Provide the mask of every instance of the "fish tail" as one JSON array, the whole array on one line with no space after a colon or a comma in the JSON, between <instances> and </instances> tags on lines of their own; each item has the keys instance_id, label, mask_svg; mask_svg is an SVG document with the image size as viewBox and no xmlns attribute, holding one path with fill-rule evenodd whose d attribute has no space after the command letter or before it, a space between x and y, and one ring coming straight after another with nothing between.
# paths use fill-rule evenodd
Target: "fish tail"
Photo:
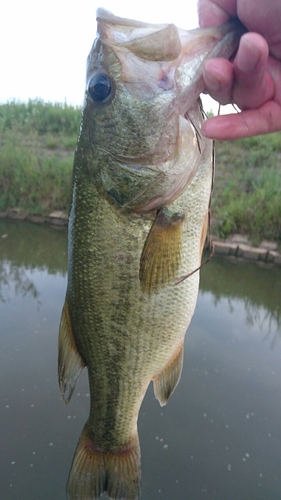
<instances>
[{"instance_id":1,"label":"fish tail","mask_svg":"<svg viewBox=\"0 0 281 500\"><path fill-rule=\"evenodd\" d=\"M69 500L94 500L99 499L102 493L106 492L109 498L113 500L137 500L140 495L140 452L138 434L132 439L129 445L120 448L112 453L101 451L97 448L87 431L87 426L85 426L82 432L74 457L67 486L67 494Z\"/></svg>"}]
</instances>

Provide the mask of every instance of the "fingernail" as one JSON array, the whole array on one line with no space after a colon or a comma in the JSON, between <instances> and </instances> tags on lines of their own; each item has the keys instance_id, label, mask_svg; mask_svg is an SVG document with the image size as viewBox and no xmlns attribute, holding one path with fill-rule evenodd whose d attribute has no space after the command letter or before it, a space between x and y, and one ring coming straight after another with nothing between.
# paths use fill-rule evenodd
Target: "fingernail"
<instances>
[{"instance_id":1,"label":"fingernail","mask_svg":"<svg viewBox=\"0 0 281 500\"><path fill-rule=\"evenodd\" d=\"M242 37L240 44L238 52L235 61L236 64L239 69L244 72L249 72L253 70L259 61L260 53L257 47L246 39Z\"/></svg>"}]
</instances>

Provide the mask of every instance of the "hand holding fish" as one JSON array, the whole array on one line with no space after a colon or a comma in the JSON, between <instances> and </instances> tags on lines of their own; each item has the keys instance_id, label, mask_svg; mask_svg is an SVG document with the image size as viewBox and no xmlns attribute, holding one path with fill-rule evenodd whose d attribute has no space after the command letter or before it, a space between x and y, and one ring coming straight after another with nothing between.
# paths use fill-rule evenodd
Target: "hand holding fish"
<instances>
[{"instance_id":1,"label":"hand holding fish","mask_svg":"<svg viewBox=\"0 0 281 500\"><path fill-rule=\"evenodd\" d=\"M203 74L207 92L221 104L234 103L243 111L237 114L232 114L214 117L206 121L202 127L202 131L205 136L219 140L228 140L261 134L270 133L281 129L281 34L280 29L281 7L281 0L268 0L265 4L263 0L248 1L244 0L199 0L198 7L200 26L205 27L217 25L224 23L233 17L237 16L250 32L242 36L236 56L232 62L220 58L209 60L205 63Z\"/></svg>"}]
</instances>

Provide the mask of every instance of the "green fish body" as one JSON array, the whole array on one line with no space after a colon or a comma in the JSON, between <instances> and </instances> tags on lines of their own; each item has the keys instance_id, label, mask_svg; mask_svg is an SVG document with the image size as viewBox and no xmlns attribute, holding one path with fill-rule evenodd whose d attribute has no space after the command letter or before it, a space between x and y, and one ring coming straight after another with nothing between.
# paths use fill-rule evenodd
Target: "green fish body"
<instances>
[{"instance_id":1,"label":"green fish body","mask_svg":"<svg viewBox=\"0 0 281 500\"><path fill-rule=\"evenodd\" d=\"M59 338L59 381L64 400L69 401L82 368L87 365L91 398L90 414L82 432L73 462L68 484L68 499L91 500L98 499L104 490L112 500L137 500L140 494L140 454L137 427L138 413L149 383L153 379L155 395L161 405L165 405L178 382L182 370L184 336L193 314L198 294L199 272L184 278L199 267L208 225L208 211L212 182L212 142L199 135L204 116L198 96L203 89L202 66L207 58L218 56L230 57L237 45L242 29L236 22L212 29L188 31L178 29L173 25L154 25L118 18L100 8L97 13L98 34L88 59L84 110L74 163L72 201L69 222L69 267L66 299L62 314Z\"/></svg>"}]
</instances>

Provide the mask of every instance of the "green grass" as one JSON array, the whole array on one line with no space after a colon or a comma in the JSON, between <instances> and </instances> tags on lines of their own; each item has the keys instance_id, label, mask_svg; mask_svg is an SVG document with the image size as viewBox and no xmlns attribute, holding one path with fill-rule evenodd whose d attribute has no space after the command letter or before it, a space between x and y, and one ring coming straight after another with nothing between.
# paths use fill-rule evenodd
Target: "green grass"
<instances>
[{"instance_id":1,"label":"green grass","mask_svg":"<svg viewBox=\"0 0 281 500\"><path fill-rule=\"evenodd\" d=\"M35 130L40 134L57 133L65 135L78 134L81 117L81 111L77 108L65 104L55 103L46 103L41 100L29 100L29 103L21 103L13 101L0 105L0 131L13 130L21 130L22 132L29 133Z\"/></svg>"},{"instance_id":2,"label":"green grass","mask_svg":"<svg viewBox=\"0 0 281 500\"><path fill-rule=\"evenodd\" d=\"M73 154L64 155L62 151L50 154L43 148L41 143L35 135L32 136L32 140L26 141L26 137L19 132L16 136L12 134L6 134L5 146L0 148L0 210L9 209L19 207L32 214L40 214L45 215L56 209L64 209L68 210L70 200L71 180L71 176L73 160Z\"/></svg>"},{"instance_id":3,"label":"green grass","mask_svg":"<svg viewBox=\"0 0 281 500\"><path fill-rule=\"evenodd\" d=\"M73 157L81 120L81 110L65 104L52 104L37 100L26 103L9 102L0 106L0 210L8 210L14 208L20 208L31 214L47 214L54 210L69 210ZM281 243L281 132L230 142L216 143L216 171L214 189L212 200L212 233L225 238L236 232L247 234L255 245L263 239L269 239Z\"/></svg>"},{"instance_id":4,"label":"green grass","mask_svg":"<svg viewBox=\"0 0 281 500\"><path fill-rule=\"evenodd\" d=\"M263 239L271 239L281 244L281 133L276 133L264 136L259 136L231 142L220 143L216 144L216 172L214 190L212 200L212 213L214 218L213 229L216 234L225 238L236 232L248 235L254 244L258 244Z\"/></svg>"},{"instance_id":5,"label":"green grass","mask_svg":"<svg viewBox=\"0 0 281 500\"><path fill-rule=\"evenodd\" d=\"M0 210L20 208L31 214L38 214L45 215L56 209L68 211L70 200L73 157L80 124L81 114L80 110L67 105L45 103L41 101L30 101L26 104L13 102L0 105L0 128L1 132L0 165Z\"/></svg>"}]
</instances>

